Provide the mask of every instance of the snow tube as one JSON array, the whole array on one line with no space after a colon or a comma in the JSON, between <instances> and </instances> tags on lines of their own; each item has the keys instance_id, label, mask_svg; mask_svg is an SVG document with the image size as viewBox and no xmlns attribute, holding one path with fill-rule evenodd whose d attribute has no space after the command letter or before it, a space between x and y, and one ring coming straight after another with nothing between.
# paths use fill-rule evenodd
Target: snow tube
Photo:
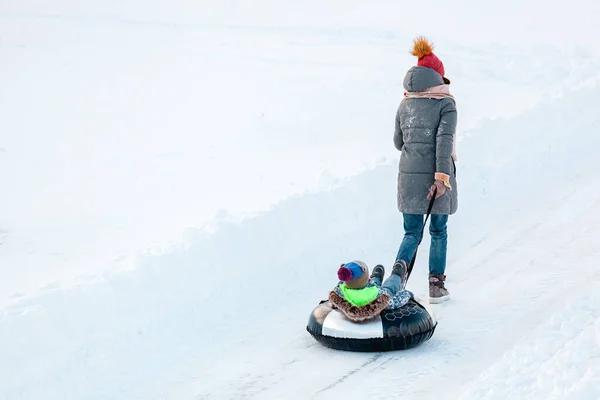
<instances>
[{"instance_id":1,"label":"snow tube","mask_svg":"<svg viewBox=\"0 0 600 400\"><path fill-rule=\"evenodd\" d=\"M316 340L327 347L339 350L370 352L401 350L415 347L431 338L437 325L433 311L427 302L417 299L412 299L403 307L393 310L383 310L378 317L363 322L357 323L350 320L327 300L321 301L310 315L306 329Z\"/></svg>"}]
</instances>

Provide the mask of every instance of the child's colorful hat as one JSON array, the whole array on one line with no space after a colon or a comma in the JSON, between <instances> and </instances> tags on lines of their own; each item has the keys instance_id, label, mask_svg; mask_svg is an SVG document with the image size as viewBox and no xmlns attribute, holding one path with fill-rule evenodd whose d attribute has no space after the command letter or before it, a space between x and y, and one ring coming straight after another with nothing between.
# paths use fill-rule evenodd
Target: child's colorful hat
<instances>
[{"instance_id":1,"label":"child's colorful hat","mask_svg":"<svg viewBox=\"0 0 600 400\"><path fill-rule=\"evenodd\" d=\"M356 260L351 262L347 263L341 265L338 271L338 278L345 283L348 288L355 289L361 289L366 286L369 281L369 270L367 264L361 261Z\"/></svg>"}]
</instances>

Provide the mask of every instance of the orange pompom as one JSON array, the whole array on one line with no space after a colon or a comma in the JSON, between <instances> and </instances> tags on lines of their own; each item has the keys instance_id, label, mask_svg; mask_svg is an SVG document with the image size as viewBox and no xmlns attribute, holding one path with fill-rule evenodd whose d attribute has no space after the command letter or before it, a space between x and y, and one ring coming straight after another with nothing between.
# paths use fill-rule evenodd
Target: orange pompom
<instances>
[{"instance_id":1,"label":"orange pompom","mask_svg":"<svg viewBox=\"0 0 600 400\"><path fill-rule=\"evenodd\" d=\"M430 54L433 52L433 44L424 37L420 36L415 39L413 47L412 54L420 59L421 58Z\"/></svg>"}]
</instances>

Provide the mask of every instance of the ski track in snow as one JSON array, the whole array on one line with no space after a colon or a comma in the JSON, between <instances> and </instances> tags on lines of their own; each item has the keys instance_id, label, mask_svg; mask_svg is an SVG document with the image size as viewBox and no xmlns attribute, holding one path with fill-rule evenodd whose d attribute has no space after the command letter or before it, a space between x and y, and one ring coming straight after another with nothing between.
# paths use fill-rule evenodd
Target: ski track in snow
<instances>
[{"instance_id":1,"label":"ski track in snow","mask_svg":"<svg viewBox=\"0 0 600 400\"><path fill-rule=\"evenodd\" d=\"M357 373L362 371L365 368L372 364L377 362L382 355L377 355L373 356L355 369L348 372L328 386L318 391L315 395L319 395L332 389L339 385L344 383L345 380Z\"/></svg>"}]
</instances>

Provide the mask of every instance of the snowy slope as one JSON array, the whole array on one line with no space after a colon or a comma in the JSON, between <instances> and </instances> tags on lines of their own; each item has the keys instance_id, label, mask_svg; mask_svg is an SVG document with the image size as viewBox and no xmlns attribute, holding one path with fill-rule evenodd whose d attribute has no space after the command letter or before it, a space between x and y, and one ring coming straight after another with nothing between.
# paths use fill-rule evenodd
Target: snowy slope
<instances>
[{"instance_id":1,"label":"snowy slope","mask_svg":"<svg viewBox=\"0 0 600 400\"><path fill-rule=\"evenodd\" d=\"M49 286L40 297L20 300L5 311L0 326L0 343L12 344L1 348L1 394L7 399L75 399L92 397L100 399L291 398L335 398L353 393L384 399L390 391L411 398L503 398L507 397L593 399L600 391L597 359L600 342L600 277L597 270L600 230L600 190L594 177L595 151L600 141L594 130L600 119L589 106L600 93L598 87L588 87L547 103L513 119L491 121L472 132L460 143L459 166L461 213L452 219L448 284L454 300L435 308L441 325L431 340L415 350L388 354L350 354L327 350L313 341L304 329L309 312L334 284L336 265L345 260L360 257L372 265L379 262L390 265L401 237L400 218L395 209L396 160L391 160L323 192L292 197L267 212L240 223L223 221L214 235L190 230L182 247L144 257L139 268L126 274L100 274L97 281L65 291ZM420 296L426 292L426 267L421 257L408 286Z\"/></svg>"}]
</instances>

